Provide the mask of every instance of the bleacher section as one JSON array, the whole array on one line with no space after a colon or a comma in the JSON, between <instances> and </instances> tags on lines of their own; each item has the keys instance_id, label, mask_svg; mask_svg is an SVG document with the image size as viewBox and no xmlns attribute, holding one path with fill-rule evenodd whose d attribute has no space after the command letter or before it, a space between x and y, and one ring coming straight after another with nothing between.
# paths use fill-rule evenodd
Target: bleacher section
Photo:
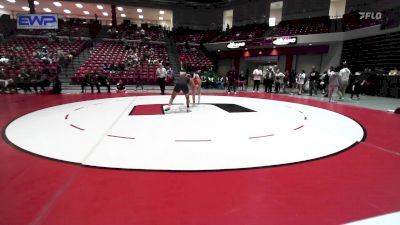
<instances>
[{"instance_id":1,"label":"bleacher section","mask_svg":"<svg viewBox=\"0 0 400 225\"><path fill-rule=\"evenodd\" d=\"M322 16L324 17L319 17L300 19L294 20L282 21L275 27L273 29L270 34L270 36L278 36L299 35L312 34L321 33L325 33L329 31L330 24L330 20L328 16Z\"/></svg>"},{"instance_id":2,"label":"bleacher section","mask_svg":"<svg viewBox=\"0 0 400 225\"><path fill-rule=\"evenodd\" d=\"M62 50L66 58L69 53L70 53L74 56L78 55L86 46L86 41L79 40L75 40L71 42L66 40L59 42L50 42L49 40L42 38L18 38L8 42L0 44L0 55L10 60L7 64L4 62L0 63L0 68L4 70L6 75L10 77L14 77L20 75L22 70L36 70L42 73L44 69L48 69L51 75L57 75L60 70L58 60L53 60L57 57L54 56L57 50ZM44 45L47 50L49 58L53 58L52 62L48 64L45 63L45 60L35 57L35 53L42 50ZM20 65L15 68L10 61L18 60Z\"/></svg>"},{"instance_id":3,"label":"bleacher section","mask_svg":"<svg viewBox=\"0 0 400 225\"><path fill-rule=\"evenodd\" d=\"M147 24L142 24L140 28L135 24L129 24L123 23L119 25L118 24L117 28L110 28L107 33L108 33L108 37L112 39L119 39L123 38L129 40L138 40L145 39L153 41L159 41L164 40L164 38L163 31L161 26L151 26Z\"/></svg>"},{"instance_id":4,"label":"bleacher section","mask_svg":"<svg viewBox=\"0 0 400 225\"><path fill-rule=\"evenodd\" d=\"M234 27L228 30L213 41L214 42L237 41L235 40L246 40L250 39L263 37L268 29L268 25L266 24L251 24L253 25L240 26Z\"/></svg>"},{"instance_id":5,"label":"bleacher section","mask_svg":"<svg viewBox=\"0 0 400 225\"><path fill-rule=\"evenodd\" d=\"M190 71L199 70L206 70L213 65L212 61L208 58L198 45L190 45L192 46L186 45L177 45L178 52L180 56L180 60L183 67Z\"/></svg>"},{"instance_id":6,"label":"bleacher section","mask_svg":"<svg viewBox=\"0 0 400 225\"><path fill-rule=\"evenodd\" d=\"M183 43L188 42L197 44L210 42L215 37L221 33L215 30L200 31L196 31L188 29L179 29L175 31L174 32L173 36L176 43Z\"/></svg>"},{"instance_id":7,"label":"bleacher section","mask_svg":"<svg viewBox=\"0 0 400 225\"><path fill-rule=\"evenodd\" d=\"M164 43L147 43L137 42L133 48L127 49L125 45L116 41L104 41L96 46L96 48L87 60L71 78L73 84L80 84L83 78L86 73L93 74L100 73L106 75L110 79L112 84L116 84L120 78L123 80L125 84L135 84L138 79L147 84L156 84L156 75L155 73L159 62L163 62L164 64L168 64L168 54ZM134 55L135 51L140 63L129 66L126 64L129 55ZM112 64L117 67L120 64L124 64L126 68L113 71L104 68L104 64L108 65ZM171 83L172 79L170 76L166 82Z\"/></svg>"},{"instance_id":8,"label":"bleacher section","mask_svg":"<svg viewBox=\"0 0 400 225\"><path fill-rule=\"evenodd\" d=\"M383 68L383 70L387 72L392 69L399 66L398 62L400 61L400 32L392 33L381 35L358 39L350 40L344 42L342 54L342 61L347 61L352 71L362 71L366 68L374 69L375 68Z\"/></svg>"}]
</instances>

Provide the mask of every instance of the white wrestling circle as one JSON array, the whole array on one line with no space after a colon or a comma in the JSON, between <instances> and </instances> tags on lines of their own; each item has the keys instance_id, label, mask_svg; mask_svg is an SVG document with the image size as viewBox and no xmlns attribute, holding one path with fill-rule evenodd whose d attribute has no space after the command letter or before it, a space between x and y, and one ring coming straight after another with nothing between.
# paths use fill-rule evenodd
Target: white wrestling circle
<instances>
[{"instance_id":1,"label":"white wrestling circle","mask_svg":"<svg viewBox=\"0 0 400 225\"><path fill-rule=\"evenodd\" d=\"M192 112L186 114L185 99L182 95L177 97L169 113L156 115L129 115L135 106L154 104L166 104L170 96L137 96L135 97L112 98L78 102L47 108L30 113L15 120L8 125L5 131L6 138L14 145L29 152L54 159L90 166L124 169L192 171L239 169L281 165L311 160L334 154L346 149L362 140L364 136L363 128L355 121L338 113L305 105L264 99L220 96L201 96L202 104L190 108ZM253 112L228 112L212 104L233 104L255 111Z\"/></svg>"}]
</instances>

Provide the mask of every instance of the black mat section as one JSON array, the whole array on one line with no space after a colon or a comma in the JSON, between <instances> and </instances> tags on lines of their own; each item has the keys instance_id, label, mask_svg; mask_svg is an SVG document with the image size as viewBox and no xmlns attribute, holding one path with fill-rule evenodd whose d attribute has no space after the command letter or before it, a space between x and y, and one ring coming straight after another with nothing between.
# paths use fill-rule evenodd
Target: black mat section
<instances>
[{"instance_id":1,"label":"black mat section","mask_svg":"<svg viewBox=\"0 0 400 225\"><path fill-rule=\"evenodd\" d=\"M236 104L210 104L220 108L221 109L227 112L232 113L250 112L257 112L255 111L250 109Z\"/></svg>"}]
</instances>

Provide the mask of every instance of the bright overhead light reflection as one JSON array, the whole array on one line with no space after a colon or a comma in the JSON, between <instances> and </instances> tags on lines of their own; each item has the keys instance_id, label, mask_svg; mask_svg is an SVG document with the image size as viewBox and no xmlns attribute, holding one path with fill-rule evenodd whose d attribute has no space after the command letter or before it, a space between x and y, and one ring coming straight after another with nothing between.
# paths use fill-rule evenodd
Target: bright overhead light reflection
<instances>
[{"instance_id":1,"label":"bright overhead light reflection","mask_svg":"<svg viewBox=\"0 0 400 225\"><path fill-rule=\"evenodd\" d=\"M89 15L90 14L89 11L84 11L82 12L86 15Z\"/></svg>"},{"instance_id":2,"label":"bright overhead light reflection","mask_svg":"<svg viewBox=\"0 0 400 225\"><path fill-rule=\"evenodd\" d=\"M163 20L163 17L159 17L159 20Z\"/></svg>"},{"instance_id":3,"label":"bright overhead light reflection","mask_svg":"<svg viewBox=\"0 0 400 225\"><path fill-rule=\"evenodd\" d=\"M108 16L108 13L107 12L103 12L101 13L105 16Z\"/></svg>"},{"instance_id":4,"label":"bright overhead light reflection","mask_svg":"<svg viewBox=\"0 0 400 225\"><path fill-rule=\"evenodd\" d=\"M97 5L97 8L101 10L103 9L103 6L101 5Z\"/></svg>"},{"instance_id":5,"label":"bright overhead light reflection","mask_svg":"<svg viewBox=\"0 0 400 225\"><path fill-rule=\"evenodd\" d=\"M66 9L64 9L64 12L68 14L72 13L71 12L70 10Z\"/></svg>"},{"instance_id":6,"label":"bright overhead light reflection","mask_svg":"<svg viewBox=\"0 0 400 225\"><path fill-rule=\"evenodd\" d=\"M3 9L5 7L2 5L0 5L0 9Z\"/></svg>"},{"instance_id":7,"label":"bright overhead light reflection","mask_svg":"<svg viewBox=\"0 0 400 225\"><path fill-rule=\"evenodd\" d=\"M59 2L54 2L53 4L58 7L61 7L63 5Z\"/></svg>"},{"instance_id":8,"label":"bright overhead light reflection","mask_svg":"<svg viewBox=\"0 0 400 225\"><path fill-rule=\"evenodd\" d=\"M143 10L139 8L138 7L137 12L141 13Z\"/></svg>"},{"instance_id":9,"label":"bright overhead light reflection","mask_svg":"<svg viewBox=\"0 0 400 225\"><path fill-rule=\"evenodd\" d=\"M48 8L44 8L42 9L46 12L52 12L52 10Z\"/></svg>"},{"instance_id":10,"label":"bright overhead light reflection","mask_svg":"<svg viewBox=\"0 0 400 225\"><path fill-rule=\"evenodd\" d=\"M126 15L125 14L121 14L121 17L126 17Z\"/></svg>"},{"instance_id":11,"label":"bright overhead light reflection","mask_svg":"<svg viewBox=\"0 0 400 225\"><path fill-rule=\"evenodd\" d=\"M15 3L17 1L15 0L6 0L11 3Z\"/></svg>"},{"instance_id":12,"label":"bright overhead light reflection","mask_svg":"<svg viewBox=\"0 0 400 225\"><path fill-rule=\"evenodd\" d=\"M39 5L40 3L38 1L34 1L34 5Z\"/></svg>"},{"instance_id":13,"label":"bright overhead light reflection","mask_svg":"<svg viewBox=\"0 0 400 225\"><path fill-rule=\"evenodd\" d=\"M159 11L159 13L162 15L166 13L162 10Z\"/></svg>"},{"instance_id":14,"label":"bright overhead light reflection","mask_svg":"<svg viewBox=\"0 0 400 225\"><path fill-rule=\"evenodd\" d=\"M75 7L82 8L83 8L83 5L79 3L74 4L77 6Z\"/></svg>"},{"instance_id":15,"label":"bright overhead light reflection","mask_svg":"<svg viewBox=\"0 0 400 225\"><path fill-rule=\"evenodd\" d=\"M139 15L139 18L142 19L144 18L143 15Z\"/></svg>"},{"instance_id":16,"label":"bright overhead light reflection","mask_svg":"<svg viewBox=\"0 0 400 225\"><path fill-rule=\"evenodd\" d=\"M22 6L21 8L26 11L29 11L30 9L30 8L26 6Z\"/></svg>"},{"instance_id":17,"label":"bright overhead light reflection","mask_svg":"<svg viewBox=\"0 0 400 225\"><path fill-rule=\"evenodd\" d=\"M123 11L123 7L117 7L117 10L122 11Z\"/></svg>"}]
</instances>

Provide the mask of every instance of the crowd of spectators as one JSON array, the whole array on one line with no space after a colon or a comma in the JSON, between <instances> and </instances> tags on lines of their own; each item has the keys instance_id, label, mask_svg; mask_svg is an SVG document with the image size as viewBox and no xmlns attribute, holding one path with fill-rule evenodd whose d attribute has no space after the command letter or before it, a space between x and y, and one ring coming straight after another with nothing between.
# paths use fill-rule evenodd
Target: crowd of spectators
<instances>
[{"instance_id":1,"label":"crowd of spectators","mask_svg":"<svg viewBox=\"0 0 400 225\"><path fill-rule=\"evenodd\" d=\"M51 82L58 83L57 75L72 61L72 58L85 48L86 42L77 40L75 41L54 39L52 38L47 39L39 38L18 38L8 42L0 44L0 63L2 86L2 92L8 91L17 92L17 87L25 92L32 92L32 88L35 92L44 91L45 87L50 86Z\"/></svg>"},{"instance_id":2,"label":"crowd of spectators","mask_svg":"<svg viewBox=\"0 0 400 225\"><path fill-rule=\"evenodd\" d=\"M157 25L142 24L140 27L136 24L127 23L123 23L114 28L110 28L107 32L109 38L114 39L138 40L151 41L160 41L164 40L164 31L163 27Z\"/></svg>"}]
</instances>

